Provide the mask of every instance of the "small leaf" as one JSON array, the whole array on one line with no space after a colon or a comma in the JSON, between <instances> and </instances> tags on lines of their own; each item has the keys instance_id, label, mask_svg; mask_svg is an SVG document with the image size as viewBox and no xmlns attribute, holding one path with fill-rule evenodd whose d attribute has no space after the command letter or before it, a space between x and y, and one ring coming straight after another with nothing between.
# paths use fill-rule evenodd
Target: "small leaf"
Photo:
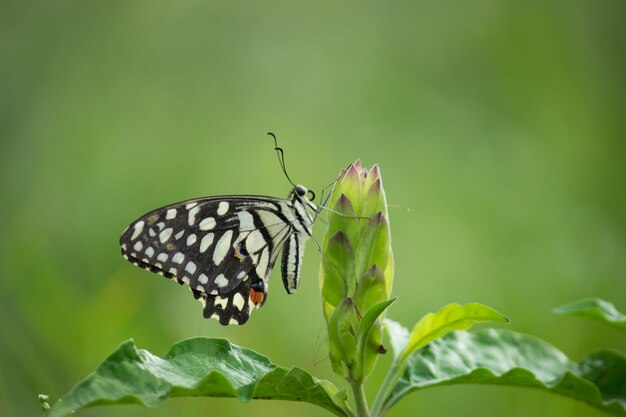
<instances>
[{"instance_id":1,"label":"small leaf","mask_svg":"<svg viewBox=\"0 0 626 417\"><path fill-rule=\"evenodd\" d=\"M562 315L568 315L588 317L603 322L623 331L626 331L626 315L620 313L612 303L598 298L587 298L563 305L554 309L553 312Z\"/></svg>"},{"instance_id":2,"label":"small leaf","mask_svg":"<svg viewBox=\"0 0 626 417\"><path fill-rule=\"evenodd\" d=\"M486 329L474 332L459 331L450 333L410 356L405 371L384 403L383 413L409 393L434 386L470 383L491 384L539 388L549 392L564 395L587 403L597 408L617 416L626 416L626 357L621 353L610 351L602 351L591 355L580 364L571 361L561 351L544 341L535 337L501 329Z\"/></svg>"},{"instance_id":3,"label":"small leaf","mask_svg":"<svg viewBox=\"0 0 626 417\"><path fill-rule=\"evenodd\" d=\"M379 353L378 347L382 341L382 337L378 336L378 346L372 346L370 342L373 331L379 318L385 311L398 298L393 298L374 305L364 315L359 325L357 333L357 349L359 356L357 363L360 367L356 372L356 378L363 378L368 375L372 368Z\"/></svg>"},{"instance_id":4,"label":"small leaf","mask_svg":"<svg viewBox=\"0 0 626 417\"><path fill-rule=\"evenodd\" d=\"M53 406L47 417L58 417L68 415L82 408L98 405L121 404L139 404L152 407L157 406L170 397L200 396L213 397L233 397L245 402L251 399L271 399L309 402L324 408L340 416L346 416L351 413L341 398L342 393L330 381L318 380L300 368L287 368L275 365L266 357L251 350L239 347L224 339L198 337L178 342L163 359L145 350L138 350L132 341L125 342L99 365L95 372L79 383Z\"/></svg>"},{"instance_id":5,"label":"small leaf","mask_svg":"<svg viewBox=\"0 0 626 417\"><path fill-rule=\"evenodd\" d=\"M495 310L479 303L464 304L466 305L451 304L444 307L436 313L429 313L423 317L415 326L412 331L406 348L401 357L401 361L420 348L452 331L469 329L474 323L491 321L507 323L510 320Z\"/></svg>"}]
</instances>

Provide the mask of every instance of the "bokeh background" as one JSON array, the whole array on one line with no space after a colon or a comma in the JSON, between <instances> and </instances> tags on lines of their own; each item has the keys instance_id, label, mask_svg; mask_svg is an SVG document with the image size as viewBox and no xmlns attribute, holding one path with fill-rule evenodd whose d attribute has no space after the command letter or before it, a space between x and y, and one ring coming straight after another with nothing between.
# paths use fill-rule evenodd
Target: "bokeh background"
<instances>
[{"instance_id":1,"label":"bokeh background","mask_svg":"<svg viewBox=\"0 0 626 417\"><path fill-rule=\"evenodd\" d=\"M225 327L202 318L200 306L184 288L126 263L119 254L117 238L128 223L148 210L183 199L205 195L249 193L285 196L290 188L277 163L267 131L276 132L286 152L287 166L293 179L316 190L333 179L341 168L359 157L365 165L380 164L391 208L390 214L396 266L394 294L401 296L388 315L410 327L422 315L451 302L483 302L510 316L512 330L536 334L559 347L576 361L602 346L626 349L626 337L591 321L550 315L553 307L586 296L604 297L626 311L626 66L625 5L623 1L482 2L394 1L320 1L308 4L285 1L248 2L183 0L178 2L4 1L0 5L0 138L1 142L0 303L0 415L38 415L37 393L46 392L56 400L126 338L134 338L139 346L161 355L178 339L199 335L226 338L270 356L278 364L299 366L339 384L327 361L317 276L320 256L313 244L308 244L301 288L296 295L286 296L276 272L268 302L243 328ZM481 386L458 386L422 391L403 401L389 416L602 416L587 405L534 390ZM82 416L318 416L325 412L307 404L198 398L173 400L157 410L130 406L89 409ZM381 380L386 358L370 380L370 392ZM315 235L321 240L325 225L319 223Z\"/></svg>"}]
</instances>

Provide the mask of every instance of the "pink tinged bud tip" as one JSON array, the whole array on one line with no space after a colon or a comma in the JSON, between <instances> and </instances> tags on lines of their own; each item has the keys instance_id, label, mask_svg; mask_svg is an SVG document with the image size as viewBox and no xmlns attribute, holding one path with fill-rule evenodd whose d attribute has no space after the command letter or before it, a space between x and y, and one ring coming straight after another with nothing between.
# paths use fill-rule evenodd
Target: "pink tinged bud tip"
<instances>
[{"instance_id":1,"label":"pink tinged bud tip","mask_svg":"<svg viewBox=\"0 0 626 417\"><path fill-rule=\"evenodd\" d=\"M357 180L359 176L359 173L357 168L355 165L351 165L348 169L345 176L350 179L353 180Z\"/></svg>"}]
</instances>

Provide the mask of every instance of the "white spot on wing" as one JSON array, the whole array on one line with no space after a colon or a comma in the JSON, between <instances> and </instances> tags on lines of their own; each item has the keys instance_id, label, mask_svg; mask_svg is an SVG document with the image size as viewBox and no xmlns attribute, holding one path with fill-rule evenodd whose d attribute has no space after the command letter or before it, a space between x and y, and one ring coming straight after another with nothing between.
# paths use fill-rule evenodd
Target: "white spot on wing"
<instances>
[{"instance_id":1,"label":"white spot on wing","mask_svg":"<svg viewBox=\"0 0 626 417\"><path fill-rule=\"evenodd\" d=\"M143 243L141 241L137 241L133 247L137 252L141 251L143 247Z\"/></svg>"},{"instance_id":2,"label":"white spot on wing","mask_svg":"<svg viewBox=\"0 0 626 417\"><path fill-rule=\"evenodd\" d=\"M142 231L145 223L144 221L138 221L134 226L133 234L131 236L131 240L133 240L137 238Z\"/></svg>"},{"instance_id":3,"label":"white spot on wing","mask_svg":"<svg viewBox=\"0 0 626 417\"><path fill-rule=\"evenodd\" d=\"M228 284L228 280L225 278L224 274L219 274L215 279L214 281L217 286L221 288L226 286Z\"/></svg>"},{"instance_id":4,"label":"white spot on wing","mask_svg":"<svg viewBox=\"0 0 626 417\"><path fill-rule=\"evenodd\" d=\"M185 270L191 274L194 274L196 270L196 266L194 262L190 261L191 262L188 262L185 268Z\"/></svg>"},{"instance_id":5,"label":"white spot on wing","mask_svg":"<svg viewBox=\"0 0 626 417\"><path fill-rule=\"evenodd\" d=\"M177 269L175 268L170 268L169 273L174 274L172 275L177 275Z\"/></svg>"},{"instance_id":6,"label":"white spot on wing","mask_svg":"<svg viewBox=\"0 0 626 417\"><path fill-rule=\"evenodd\" d=\"M237 279L241 280L242 279L243 279L246 274L246 271L240 271L237 276Z\"/></svg>"},{"instance_id":7,"label":"white spot on wing","mask_svg":"<svg viewBox=\"0 0 626 417\"><path fill-rule=\"evenodd\" d=\"M266 243L261 232L259 230L255 230L250 233L246 239L246 248L249 253L255 253L257 252L266 245Z\"/></svg>"},{"instance_id":8,"label":"white spot on wing","mask_svg":"<svg viewBox=\"0 0 626 417\"><path fill-rule=\"evenodd\" d=\"M213 233L209 233L203 237L200 244L200 253L204 253L212 243L214 239L214 235Z\"/></svg>"},{"instance_id":9,"label":"white spot on wing","mask_svg":"<svg viewBox=\"0 0 626 417\"><path fill-rule=\"evenodd\" d=\"M191 202L193 203L189 203L184 207L188 210L189 210L194 207L199 203L196 202Z\"/></svg>"},{"instance_id":10,"label":"white spot on wing","mask_svg":"<svg viewBox=\"0 0 626 417\"><path fill-rule=\"evenodd\" d=\"M189 246L193 245L196 241L197 239L195 234L192 234L188 236L186 241L186 245Z\"/></svg>"},{"instance_id":11,"label":"white spot on wing","mask_svg":"<svg viewBox=\"0 0 626 417\"><path fill-rule=\"evenodd\" d=\"M237 213L237 214L239 221L240 227L240 231L250 231L254 229L255 229L252 215L249 212L245 211L241 211Z\"/></svg>"},{"instance_id":12,"label":"white spot on wing","mask_svg":"<svg viewBox=\"0 0 626 417\"><path fill-rule=\"evenodd\" d=\"M157 256L157 260L163 262L167 261L169 255L165 253L161 253Z\"/></svg>"},{"instance_id":13,"label":"white spot on wing","mask_svg":"<svg viewBox=\"0 0 626 417\"><path fill-rule=\"evenodd\" d=\"M182 252L177 252L172 258L172 262L174 262L180 264L183 262L184 258L184 254L180 253Z\"/></svg>"},{"instance_id":14,"label":"white spot on wing","mask_svg":"<svg viewBox=\"0 0 626 417\"><path fill-rule=\"evenodd\" d=\"M183 236L185 231L183 230L182 230L175 235L175 239L178 240Z\"/></svg>"},{"instance_id":15,"label":"white spot on wing","mask_svg":"<svg viewBox=\"0 0 626 417\"><path fill-rule=\"evenodd\" d=\"M205 284L208 283L208 278L205 274L201 273L198 279L198 280L201 284Z\"/></svg>"},{"instance_id":16,"label":"white spot on wing","mask_svg":"<svg viewBox=\"0 0 626 417\"><path fill-rule=\"evenodd\" d=\"M229 321L229 325L239 324L239 323L235 318L231 318Z\"/></svg>"},{"instance_id":17,"label":"white spot on wing","mask_svg":"<svg viewBox=\"0 0 626 417\"><path fill-rule=\"evenodd\" d=\"M199 207L195 207L195 205L194 203L194 207L191 208L188 213L188 222L189 226L192 226L195 222L195 217L196 215L199 211Z\"/></svg>"},{"instance_id":18,"label":"white spot on wing","mask_svg":"<svg viewBox=\"0 0 626 417\"><path fill-rule=\"evenodd\" d=\"M177 210L175 209L169 209L166 214L166 219L170 220L175 218L177 213Z\"/></svg>"},{"instance_id":19,"label":"white spot on wing","mask_svg":"<svg viewBox=\"0 0 626 417\"><path fill-rule=\"evenodd\" d=\"M229 250L233 233L233 230L227 230L221 237L218 241L215 247L213 254L213 261L216 266L220 264L224 259Z\"/></svg>"},{"instance_id":20,"label":"white spot on wing","mask_svg":"<svg viewBox=\"0 0 626 417\"><path fill-rule=\"evenodd\" d=\"M236 293L233 297L232 303L237 309L241 311L243 309L245 302L244 298L243 297L240 293Z\"/></svg>"},{"instance_id":21,"label":"white spot on wing","mask_svg":"<svg viewBox=\"0 0 626 417\"><path fill-rule=\"evenodd\" d=\"M162 243L166 242L170 237L173 231L173 229L172 228L168 228L164 230L159 234L159 241Z\"/></svg>"},{"instance_id":22,"label":"white spot on wing","mask_svg":"<svg viewBox=\"0 0 626 417\"><path fill-rule=\"evenodd\" d=\"M147 247L145 251L145 253L148 257L152 257L154 254L154 249L151 247Z\"/></svg>"},{"instance_id":23,"label":"white spot on wing","mask_svg":"<svg viewBox=\"0 0 626 417\"><path fill-rule=\"evenodd\" d=\"M216 224L215 218L211 217L207 217L200 222L199 227L202 230L210 230L214 228Z\"/></svg>"},{"instance_id":24,"label":"white spot on wing","mask_svg":"<svg viewBox=\"0 0 626 417\"><path fill-rule=\"evenodd\" d=\"M217 214L221 216L222 215L226 214L229 208L229 204L227 201L223 201L219 203L217 211Z\"/></svg>"}]
</instances>

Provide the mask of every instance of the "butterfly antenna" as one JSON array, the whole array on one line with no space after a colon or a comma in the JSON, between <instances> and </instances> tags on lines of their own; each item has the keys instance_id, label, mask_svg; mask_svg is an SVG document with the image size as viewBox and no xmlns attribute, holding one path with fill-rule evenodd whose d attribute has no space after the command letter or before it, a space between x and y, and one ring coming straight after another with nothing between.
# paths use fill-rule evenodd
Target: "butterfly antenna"
<instances>
[{"instance_id":1,"label":"butterfly antenna","mask_svg":"<svg viewBox=\"0 0 626 417\"><path fill-rule=\"evenodd\" d=\"M284 159L284 152L282 148L278 146L277 141L277 139L274 133L270 132L266 133L271 136L273 139L275 144L275 148L274 148L277 153L279 163L286 177L291 184L295 187L296 187L296 185L290 178L287 172Z\"/></svg>"}]
</instances>

